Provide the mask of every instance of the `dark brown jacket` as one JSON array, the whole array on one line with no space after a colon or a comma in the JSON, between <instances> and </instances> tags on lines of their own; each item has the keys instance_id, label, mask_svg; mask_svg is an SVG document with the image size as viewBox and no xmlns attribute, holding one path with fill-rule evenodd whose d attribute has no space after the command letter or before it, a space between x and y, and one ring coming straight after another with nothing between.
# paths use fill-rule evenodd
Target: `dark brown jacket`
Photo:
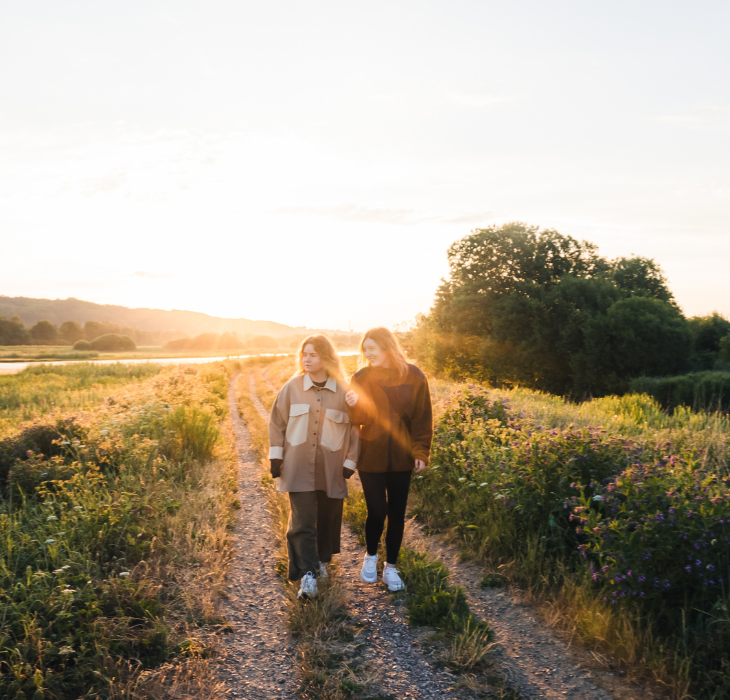
<instances>
[{"instance_id":1,"label":"dark brown jacket","mask_svg":"<svg viewBox=\"0 0 730 700\"><path fill-rule=\"evenodd\" d=\"M428 463L433 433L432 405L426 376L414 365L409 364L406 376L399 379L395 370L367 366L352 377L351 387L359 396L358 403L349 409L350 419L352 423L360 426L360 455L358 460L358 469L364 472L409 471L414 469L416 458Z\"/></svg>"}]
</instances>

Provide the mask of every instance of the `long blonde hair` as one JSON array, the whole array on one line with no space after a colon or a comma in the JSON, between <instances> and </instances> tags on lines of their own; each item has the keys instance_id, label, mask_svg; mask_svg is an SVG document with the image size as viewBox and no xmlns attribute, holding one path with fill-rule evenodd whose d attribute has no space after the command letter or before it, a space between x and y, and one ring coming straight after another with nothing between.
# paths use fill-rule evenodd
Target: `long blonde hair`
<instances>
[{"instance_id":1,"label":"long blonde hair","mask_svg":"<svg viewBox=\"0 0 730 700\"><path fill-rule=\"evenodd\" d=\"M379 327L368 330L363 336L360 345L360 352L358 366L362 368L369 365L364 353L364 344L368 339L372 340L387 354L391 367L396 370L399 377L405 376L408 371L408 362L396 336L388 329L384 327Z\"/></svg>"},{"instance_id":2,"label":"long blonde hair","mask_svg":"<svg viewBox=\"0 0 730 700\"><path fill-rule=\"evenodd\" d=\"M326 336L321 334L307 336L300 345L297 355L297 369L295 376L304 375L306 372L303 366L302 359L306 345L311 344L321 359L329 376L341 381L344 375L339 356L331 340Z\"/></svg>"}]
</instances>

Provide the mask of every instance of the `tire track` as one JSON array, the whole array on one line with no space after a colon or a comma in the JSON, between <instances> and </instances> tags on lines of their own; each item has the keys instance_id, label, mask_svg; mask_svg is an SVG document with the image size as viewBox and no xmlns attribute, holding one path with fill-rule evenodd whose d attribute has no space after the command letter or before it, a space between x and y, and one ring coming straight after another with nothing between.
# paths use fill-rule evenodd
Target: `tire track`
<instances>
[{"instance_id":1,"label":"tire track","mask_svg":"<svg viewBox=\"0 0 730 700\"><path fill-rule=\"evenodd\" d=\"M234 631L223 638L219 667L220 678L226 683L228 697L250 700L294 700L298 685L294 661L294 643L284 625L286 613L285 600L280 581L275 572L275 547L270 517L260 485L260 465L253 452L248 432L238 412L234 389L236 376L229 385L228 401L239 463L238 496L241 507L233 533L234 555L229 573L224 613Z\"/></svg>"}]
</instances>

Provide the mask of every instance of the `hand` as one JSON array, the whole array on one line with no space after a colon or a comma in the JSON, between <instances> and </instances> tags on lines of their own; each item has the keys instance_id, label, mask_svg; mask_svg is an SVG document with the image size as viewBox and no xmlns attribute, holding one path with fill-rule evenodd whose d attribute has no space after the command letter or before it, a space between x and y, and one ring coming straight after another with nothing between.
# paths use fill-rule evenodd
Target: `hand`
<instances>
[{"instance_id":1,"label":"hand","mask_svg":"<svg viewBox=\"0 0 730 700\"><path fill-rule=\"evenodd\" d=\"M351 390L346 393L345 398L346 402L350 407L354 407L358 402L359 396L354 390Z\"/></svg>"},{"instance_id":2,"label":"hand","mask_svg":"<svg viewBox=\"0 0 730 700\"><path fill-rule=\"evenodd\" d=\"M270 459L270 471L272 478L277 478L281 476L283 460L281 459Z\"/></svg>"},{"instance_id":3,"label":"hand","mask_svg":"<svg viewBox=\"0 0 730 700\"><path fill-rule=\"evenodd\" d=\"M415 471L418 472L423 471L426 467L426 465L424 461L419 459L415 459Z\"/></svg>"},{"instance_id":4,"label":"hand","mask_svg":"<svg viewBox=\"0 0 730 700\"><path fill-rule=\"evenodd\" d=\"M343 466L342 474L345 479L350 479L355 472L356 471Z\"/></svg>"}]
</instances>

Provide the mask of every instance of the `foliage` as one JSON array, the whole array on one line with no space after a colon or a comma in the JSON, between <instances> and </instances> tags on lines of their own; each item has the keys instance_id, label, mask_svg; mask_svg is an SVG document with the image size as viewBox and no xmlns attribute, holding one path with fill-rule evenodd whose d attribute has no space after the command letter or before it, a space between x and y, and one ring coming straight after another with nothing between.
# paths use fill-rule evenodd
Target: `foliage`
<instances>
[{"instance_id":1,"label":"foliage","mask_svg":"<svg viewBox=\"0 0 730 700\"><path fill-rule=\"evenodd\" d=\"M30 336L27 330L19 318L14 317L9 320L4 317L0 316L0 345L13 346L29 344L30 340Z\"/></svg>"},{"instance_id":2,"label":"foliage","mask_svg":"<svg viewBox=\"0 0 730 700\"><path fill-rule=\"evenodd\" d=\"M730 347L730 321L719 313L715 312L708 315L690 318L689 323L693 338L693 352L690 361L695 370L710 370L714 369L718 361L730 361L730 356L726 356L722 351L723 342Z\"/></svg>"},{"instance_id":3,"label":"foliage","mask_svg":"<svg viewBox=\"0 0 730 700\"><path fill-rule=\"evenodd\" d=\"M623 621L632 621L634 640L644 639L642 650L627 651L625 634L612 650L656 670L684 664L696 691L710 697L726 691L730 622L727 613L727 582L730 575L730 481L715 470L704 449L684 443L680 451L670 442L652 441L641 411L636 414L643 424L641 442L591 426L547 429L513 410L507 400L473 386L454 394L436 425L431 470L413 481L421 514L437 526L450 526L468 548L503 566L504 572L551 596L569 592L595 615L610 619L614 605L624 608ZM625 396L625 411L634 405Z\"/></svg>"},{"instance_id":4,"label":"foliage","mask_svg":"<svg viewBox=\"0 0 730 700\"><path fill-rule=\"evenodd\" d=\"M670 377L640 377L631 381L630 387L633 392L646 394L652 397L665 409L673 409L680 406L687 406L698 409L730 411L730 372L706 371Z\"/></svg>"},{"instance_id":5,"label":"foliage","mask_svg":"<svg viewBox=\"0 0 730 700\"><path fill-rule=\"evenodd\" d=\"M10 461L5 499L0 502L0 597L4 611L0 641L0 694L4 697L93 697L109 693L109 679L123 675L130 659L143 668L158 665L184 646L171 627L169 616L176 606L193 620L207 615L204 599L196 601L166 575L156 582L151 572L173 571L174 561L199 567L210 548L220 546L210 537L221 533L206 524L201 505L223 517L226 506L205 498L198 502L199 492L224 495L210 484L210 464L191 458L195 454L210 454L209 433L189 426L202 411L215 418L225 415L226 374L224 368L176 368L113 397L90 413L62 420L41 421L3 442L4 465ZM193 435L199 435L203 443L178 453L176 446ZM202 572L208 587L210 572Z\"/></svg>"},{"instance_id":6,"label":"foliage","mask_svg":"<svg viewBox=\"0 0 730 700\"><path fill-rule=\"evenodd\" d=\"M72 344L84 338L84 330L76 321L64 321L59 328L59 337L69 343Z\"/></svg>"},{"instance_id":7,"label":"foliage","mask_svg":"<svg viewBox=\"0 0 730 700\"><path fill-rule=\"evenodd\" d=\"M58 339L58 329L47 320L40 320L30 329L29 333L31 341L35 344L44 344L51 345L56 343Z\"/></svg>"},{"instance_id":8,"label":"foliage","mask_svg":"<svg viewBox=\"0 0 730 700\"><path fill-rule=\"evenodd\" d=\"M654 261L640 257L608 260L599 256L595 245L522 223L512 223L478 230L452 245L448 252L451 278L440 285L431 314L421 317L406 346L431 370L453 378L471 378L501 385L521 385L578 397L626 391L630 378L644 374L665 374L683 371L690 353L691 333L668 288L663 273Z\"/></svg>"},{"instance_id":9,"label":"foliage","mask_svg":"<svg viewBox=\"0 0 730 700\"><path fill-rule=\"evenodd\" d=\"M91 343L85 339L81 339L74 342L73 349L77 351L87 351L91 349Z\"/></svg>"},{"instance_id":10,"label":"foliage","mask_svg":"<svg viewBox=\"0 0 730 700\"><path fill-rule=\"evenodd\" d=\"M128 335L120 335L112 333L108 333L97 337L89 343L89 349L97 351L127 351L136 349L136 344Z\"/></svg>"}]
</instances>

